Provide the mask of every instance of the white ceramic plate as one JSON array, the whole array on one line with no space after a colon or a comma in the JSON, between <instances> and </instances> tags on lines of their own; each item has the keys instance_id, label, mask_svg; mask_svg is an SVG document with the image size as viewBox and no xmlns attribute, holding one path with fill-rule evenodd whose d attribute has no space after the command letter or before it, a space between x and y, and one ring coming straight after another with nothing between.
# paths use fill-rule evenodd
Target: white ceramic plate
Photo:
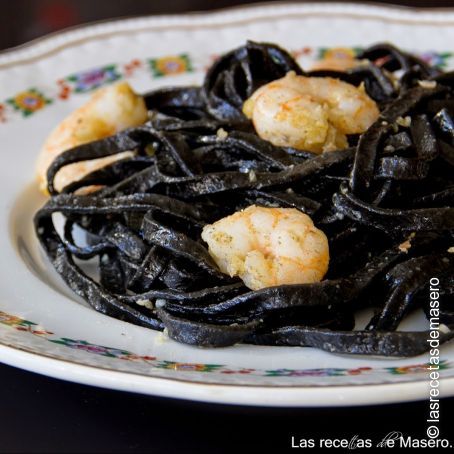
<instances>
[{"instance_id":1,"label":"white ceramic plate","mask_svg":"<svg viewBox=\"0 0 454 454\"><path fill-rule=\"evenodd\" d=\"M308 406L348 405L403 401L428 398L427 356L392 360L333 355L313 349L263 347L240 345L226 349L204 350L178 344L155 332L110 318L95 312L68 291L43 257L33 235L31 218L43 200L33 182L33 164L41 143L52 128L67 114L86 100L90 91L120 78L127 79L138 92L166 85L200 83L206 68L216 55L242 44L246 39L273 41L293 51L304 67L331 48L343 48L334 52L347 54L375 42L389 40L404 48L417 52L433 63L451 67L454 36L454 13L368 7L342 4L306 5L280 4L230 10L211 14L164 17L147 17L110 22L84 27L49 37L0 55L0 263L2 275L0 291L0 361L26 369L77 382L142 393L216 402L259 405ZM452 344L442 349L441 391L444 396L454 394L454 348ZM416 327L422 322L416 318L407 322L407 327Z\"/></svg>"}]
</instances>

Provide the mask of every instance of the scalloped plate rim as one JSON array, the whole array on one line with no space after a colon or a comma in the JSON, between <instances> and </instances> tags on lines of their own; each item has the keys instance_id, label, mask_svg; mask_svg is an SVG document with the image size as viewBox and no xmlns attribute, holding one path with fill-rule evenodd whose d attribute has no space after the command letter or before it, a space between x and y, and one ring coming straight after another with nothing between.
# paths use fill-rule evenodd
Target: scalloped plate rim
<instances>
[{"instance_id":1,"label":"scalloped plate rim","mask_svg":"<svg viewBox=\"0 0 454 454\"><path fill-rule=\"evenodd\" d=\"M324 399L320 401L319 394L310 386L267 386L207 383L167 377L163 378L101 368L85 364L69 362L46 356L46 364L42 364L42 356L32 352L0 344L0 351L7 355L1 359L4 363L46 376L92 386L156 396L223 404L278 407L326 407L374 405L399 402L408 402L421 399L421 394L427 393L427 381L421 381L394 383L327 386L323 388ZM445 392L454 392L454 377L443 378L443 387ZM367 391L369 397L367 402L359 391Z\"/></svg>"},{"instance_id":2,"label":"scalloped plate rim","mask_svg":"<svg viewBox=\"0 0 454 454\"><path fill-rule=\"evenodd\" d=\"M186 13L156 15L130 16L96 21L78 25L44 35L22 44L9 48L0 51L0 70L3 66L26 63L30 59L40 58L39 54L26 58L14 60L14 56L36 51L41 47L51 47L55 41L61 40L67 44L74 42L78 34L83 34L88 39L102 36L107 33L101 30L116 26L126 32L135 30L124 30L126 23L131 25L148 21L147 28L158 28L161 24L167 27L172 26L179 28L197 20L204 22L210 19L225 18L225 23L238 21L235 16L240 12L245 13L254 21L259 20L260 13L266 18L274 14L284 12L294 8L300 13L311 14L328 14L334 16L341 14L349 14L359 17L378 15L390 20L428 23L427 17L432 15L431 19L440 24L454 24L454 7L438 8L424 8L399 5L390 5L372 2L368 2L361 4L350 2L330 2L326 3L308 2L303 4L296 2L285 2L280 3L264 2L227 7L209 11L197 11ZM45 57L50 50L43 51L41 57ZM421 14L427 19L420 19ZM63 43L59 46L64 47Z\"/></svg>"}]
</instances>

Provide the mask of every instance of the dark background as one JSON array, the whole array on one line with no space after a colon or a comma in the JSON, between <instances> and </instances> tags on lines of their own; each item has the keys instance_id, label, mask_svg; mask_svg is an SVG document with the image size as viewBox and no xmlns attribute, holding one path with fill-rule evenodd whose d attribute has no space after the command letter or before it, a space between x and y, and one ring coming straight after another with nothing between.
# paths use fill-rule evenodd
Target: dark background
<instances>
[{"instance_id":1,"label":"dark background","mask_svg":"<svg viewBox=\"0 0 454 454\"><path fill-rule=\"evenodd\" d=\"M263 3L264 0L254 1L228 0L74 0L0 0L0 49L14 46L51 32L83 23L121 17L140 15L180 13L194 11L202 11L233 6L248 3ZM454 6L454 0L427 0L397 1L376 1L375 4L389 4L420 7L428 6L433 7L445 7ZM336 1L343 4L342 0ZM318 3L329 3L321 1Z\"/></svg>"},{"instance_id":2,"label":"dark background","mask_svg":"<svg viewBox=\"0 0 454 454\"><path fill-rule=\"evenodd\" d=\"M78 385L41 376L0 364L0 452L63 452L200 453L278 453L290 451L291 438L350 438L357 434L362 438L370 438L377 442L389 432L398 431L420 438L424 437L428 412L428 402L422 402L370 407L311 409L280 409L214 405L150 397ZM57 30L83 23L111 18L148 14L163 14L205 10L238 5L246 2L223 0L172 0L164 1L142 0L2 0L0 15L0 49L4 49ZM442 400L441 433L450 436L448 423L454 412L454 398ZM440 7L454 6L454 1L424 1L378 2L404 5Z\"/></svg>"},{"instance_id":3,"label":"dark background","mask_svg":"<svg viewBox=\"0 0 454 454\"><path fill-rule=\"evenodd\" d=\"M144 396L78 385L41 376L0 365L0 452L71 453L136 453L167 454L182 453L213 454L304 452L290 448L292 438L351 438L355 435L378 442L391 431L398 431L416 438L424 438L428 413L428 401L392 405L343 408L308 409L247 407L207 404ZM441 435L452 439L452 418L454 406L454 398L441 401ZM374 451L358 449L350 452L365 453Z\"/></svg>"}]
</instances>

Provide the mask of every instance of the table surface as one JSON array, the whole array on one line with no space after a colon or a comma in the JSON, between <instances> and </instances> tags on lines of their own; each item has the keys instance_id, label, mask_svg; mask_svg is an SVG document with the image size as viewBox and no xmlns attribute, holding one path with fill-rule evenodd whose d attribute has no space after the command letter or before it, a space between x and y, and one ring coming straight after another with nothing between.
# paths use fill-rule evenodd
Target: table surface
<instances>
[{"instance_id":1,"label":"table surface","mask_svg":"<svg viewBox=\"0 0 454 454\"><path fill-rule=\"evenodd\" d=\"M397 431L420 438L424 436L428 411L428 401L368 407L300 409L261 408L217 405L145 396L79 385L42 376L0 364L0 452L100 452L199 453L266 452L273 450L280 453L291 449L291 438L351 438L355 435L378 442L391 431ZM41 34L81 22L128 15L182 12L192 10L203 10L243 3L238 1L181 0L173 2L136 0L132 2L121 0L112 1L62 0L56 1L17 0L3 3L2 22L5 26L0 27L0 48L13 46ZM454 409L454 397L441 402L441 434L449 435L448 420ZM395 3L419 6L452 6L452 1L400 1Z\"/></svg>"},{"instance_id":2,"label":"table surface","mask_svg":"<svg viewBox=\"0 0 454 454\"><path fill-rule=\"evenodd\" d=\"M228 406L152 397L79 385L42 376L0 364L0 452L53 452L166 453L250 453L285 452L291 449L291 438L341 438L350 439L355 435L378 442L389 432L396 431L419 438L424 437L428 407L428 401L368 407L295 409ZM449 420L454 410L454 397L441 401L441 434L450 435Z\"/></svg>"}]
</instances>

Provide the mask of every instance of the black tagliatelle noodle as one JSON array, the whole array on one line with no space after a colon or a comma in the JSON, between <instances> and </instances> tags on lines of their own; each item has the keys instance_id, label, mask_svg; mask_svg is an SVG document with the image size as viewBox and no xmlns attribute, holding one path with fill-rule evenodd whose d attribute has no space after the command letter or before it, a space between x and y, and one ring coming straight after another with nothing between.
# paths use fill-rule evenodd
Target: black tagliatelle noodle
<instances>
[{"instance_id":1,"label":"black tagliatelle noodle","mask_svg":"<svg viewBox=\"0 0 454 454\"><path fill-rule=\"evenodd\" d=\"M398 331L399 325L409 313L421 307L428 317L439 316L441 343L454 338L454 113L454 73L445 73L390 45L375 45L358 55L363 64L346 72L323 71L304 72L287 52L274 45L250 42L215 61L201 87L162 88L144 95L151 118L145 125L63 152L48 169L48 189L52 197L35 216L36 233L51 262L68 286L98 311L121 320L158 330L166 328L170 337L181 342L209 347L227 346L239 342L268 345L311 346L332 352L395 356L412 356L428 351L427 332ZM220 272L200 237L203 226L253 204L269 207L293 207L309 215L329 239L331 261L325 279L319 283L277 286L251 292L243 283ZM350 148L318 155L270 144L258 137L250 121L242 113L243 102L259 87L290 72L315 77L334 77L364 88L380 107L381 117L362 135L349 137ZM112 155L134 149L134 156L111 164L56 192L53 181L59 169L71 163ZM374 308L374 315L366 327L355 331L355 312L365 308ZM429 293L430 279L439 279L439 313L431 312ZM83 260L98 260L98 276L88 276L83 270ZM65 218L64 233L57 233L52 214L61 213ZM83 196L79 189L94 185L102 188ZM75 229L85 231L84 245L75 240Z\"/></svg>"}]
</instances>

